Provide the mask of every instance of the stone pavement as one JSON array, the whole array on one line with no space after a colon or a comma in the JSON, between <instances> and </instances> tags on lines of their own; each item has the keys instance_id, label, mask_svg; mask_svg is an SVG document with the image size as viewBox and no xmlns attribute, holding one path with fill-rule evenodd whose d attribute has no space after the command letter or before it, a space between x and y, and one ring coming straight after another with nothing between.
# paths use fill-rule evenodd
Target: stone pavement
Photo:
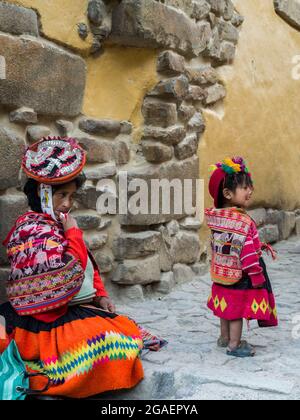
<instances>
[{"instance_id":1,"label":"stone pavement","mask_svg":"<svg viewBox=\"0 0 300 420\"><path fill-rule=\"evenodd\" d=\"M280 323L279 328L263 329L258 328L256 321L251 321L249 333L245 324L244 337L257 347L257 356L249 359L237 359L228 357L223 349L218 349L216 345L219 321L206 308L206 301L210 291L210 279L208 274L188 284L179 285L171 294L139 302L119 305L119 311L127 314L152 332L161 336L169 341L169 345L157 353L152 352L143 356L146 379L133 390L119 393L111 397L118 399L195 399L199 400L230 399L300 399L300 245L296 254L297 238L281 242L275 246L279 254L279 259L274 262L268 257L265 258L276 297ZM293 321L298 314L298 327Z\"/></svg>"}]
</instances>

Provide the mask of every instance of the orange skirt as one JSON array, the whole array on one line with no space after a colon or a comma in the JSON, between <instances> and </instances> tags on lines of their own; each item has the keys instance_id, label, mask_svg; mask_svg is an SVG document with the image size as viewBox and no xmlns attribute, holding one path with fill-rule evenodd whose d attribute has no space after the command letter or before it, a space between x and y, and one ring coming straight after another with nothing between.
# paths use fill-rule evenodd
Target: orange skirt
<instances>
[{"instance_id":1,"label":"orange skirt","mask_svg":"<svg viewBox=\"0 0 300 420\"><path fill-rule=\"evenodd\" d=\"M10 337L15 339L21 356L24 361L29 372L45 373L51 380L51 386L43 395L60 396L74 398L83 398L99 394L106 391L133 388L143 377L143 367L139 357L143 346L143 342L139 328L133 321L124 316L109 313L95 308L80 306L70 307L65 315L51 323L42 322L28 316L19 316L8 302L0 306L0 316L4 316L6 323L6 330ZM30 387L35 390L43 388L46 380L42 377L35 377L30 379ZM0 354L4 351L8 344L8 340L0 339Z\"/></svg>"}]
</instances>

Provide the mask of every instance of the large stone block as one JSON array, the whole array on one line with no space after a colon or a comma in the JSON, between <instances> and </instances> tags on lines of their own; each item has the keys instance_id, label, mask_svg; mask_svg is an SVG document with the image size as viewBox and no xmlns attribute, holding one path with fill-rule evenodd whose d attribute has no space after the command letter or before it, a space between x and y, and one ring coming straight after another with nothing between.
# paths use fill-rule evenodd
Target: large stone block
<instances>
[{"instance_id":1,"label":"large stone block","mask_svg":"<svg viewBox=\"0 0 300 420\"><path fill-rule=\"evenodd\" d=\"M79 144L86 150L87 154L87 163L106 163L110 162L113 158L113 146L112 142L89 137L85 136L83 137L77 137Z\"/></svg>"},{"instance_id":2,"label":"large stone block","mask_svg":"<svg viewBox=\"0 0 300 420\"><path fill-rule=\"evenodd\" d=\"M186 97L189 91L189 82L187 77L181 74L181 76L159 82L157 86L148 94L154 96L181 101Z\"/></svg>"},{"instance_id":3,"label":"large stone block","mask_svg":"<svg viewBox=\"0 0 300 420\"><path fill-rule=\"evenodd\" d=\"M296 216L294 212L292 212L280 211L278 227L279 228L280 238L284 240L288 239L293 232L295 228L296 224Z\"/></svg>"},{"instance_id":4,"label":"large stone block","mask_svg":"<svg viewBox=\"0 0 300 420\"><path fill-rule=\"evenodd\" d=\"M177 75L185 72L185 62L184 57L181 56L174 52L170 51L165 51L159 55L157 68L158 72L163 73L170 76Z\"/></svg>"},{"instance_id":5,"label":"large stone block","mask_svg":"<svg viewBox=\"0 0 300 420\"><path fill-rule=\"evenodd\" d=\"M195 180L199 180L199 160L197 156L181 161L171 161L162 165L152 165L148 164L136 166L136 168L132 168L127 174L127 185L136 180L146 188L148 193L148 198L147 203L144 203L146 208L145 214L134 214L129 211L125 214L120 214L120 221L122 225L141 225L146 226L164 223L176 219L181 219L185 216L190 215L189 209L184 207L184 194L190 201L192 206L196 206L196 184ZM138 190L130 192L127 194L129 206L131 197L138 192ZM126 191L122 185L122 194L126 195ZM125 178L121 184L126 182ZM165 209L162 208L165 202ZM190 184L193 188L188 188ZM156 193L159 188L159 194ZM170 203L168 207L168 199Z\"/></svg>"},{"instance_id":6,"label":"large stone block","mask_svg":"<svg viewBox=\"0 0 300 420\"><path fill-rule=\"evenodd\" d=\"M279 16L280 16L288 23L292 26L299 30L300 30L300 4L298 0L274 0L274 5L275 9Z\"/></svg>"},{"instance_id":7,"label":"large stone block","mask_svg":"<svg viewBox=\"0 0 300 420\"><path fill-rule=\"evenodd\" d=\"M122 233L119 237L114 240L113 247L113 251L115 256L118 260L125 259L133 259L150 255L158 251L160 247L161 243L161 233L154 231L145 231L147 232L129 233Z\"/></svg>"},{"instance_id":8,"label":"large stone block","mask_svg":"<svg viewBox=\"0 0 300 420\"><path fill-rule=\"evenodd\" d=\"M154 283L160 281L160 277L159 256L155 255L150 257L138 260L126 260L119 264L114 274L113 273L112 281L119 284L125 284L130 285L139 284L144 285Z\"/></svg>"},{"instance_id":9,"label":"large stone block","mask_svg":"<svg viewBox=\"0 0 300 420\"><path fill-rule=\"evenodd\" d=\"M145 127L143 135L142 140L148 140L159 141L167 145L176 145L185 138L186 131L184 126L176 125L165 129L157 127L149 126ZM193 107L192 113L195 112Z\"/></svg>"},{"instance_id":10,"label":"large stone block","mask_svg":"<svg viewBox=\"0 0 300 420\"><path fill-rule=\"evenodd\" d=\"M267 213L266 209L262 208L257 208L259 209L249 210L248 213L252 219L253 218L257 226L259 227L265 224L267 220Z\"/></svg>"},{"instance_id":11,"label":"large stone block","mask_svg":"<svg viewBox=\"0 0 300 420\"><path fill-rule=\"evenodd\" d=\"M10 230L13 226L17 218L28 210L28 204L25 195L6 195L0 196L0 258L0 264L4 264L7 263L6 249L2 245L3 240L5 239Z\"/></svg>"},{"instance_id":12,"label":"large stone block","mask_svg":"<svg viewBox=\"0 0 300 420\"><path fill-rule=\"evenodd\" d=\"M29 35L38 36L38 22L36 13L33 10L7 3L1 1L0 6L0 31L5 32L16 35L29 34Z\"/></svg>"},{"instance_id":13,"label":"large stone block","mask_svg":"<svg viewBox=\"0 0 300 420\"><path fill-rule=\"evenodd\" d=\"M171 249L171 253L173 256L175 263L190 264L196 263L199 259L200 255L200 243L198 235L194 234L191 234L183 232L179 232L175 237L172 243Z\"/></svg>"},{"instance_id":14,"label":"large stone block","mask_svg":"<svg viewBox=\"0 0 300 420\"><path fill-rule=\"evenodd\" d=\"M13 187L19 185L18 176L20 169L23 151L25 150L25 143L23 139L18 136L11 130L0 125L0 190L4 190L10 187Z\"/></svg>"},{"instance_id":15,"label":"large stone block","mask_svg":"<svg viewBox=\"0 0 300 420\"><path fill-rule=\"evenodd\" d=\"M172 103L168 103L151 98L146 98L143 105L142 110L146 125L151 125L166 128L169 126L175 125L177 122L177 109L176 104Z\"/></svg>"},{"instance_id":16,"label":"large stone block","mask_svg":"<svg viewBox=\"0 0 300 420\"><path fill-rule=\"evenodd\" d=\"M175 147L175 155L177 159L182 160L188 158L192 156L197 152L199 139L197 134L192 134L187 136L184 140Z\"/></svg>"},{"instance_id":17,"label":"large stone block","mask_svg":"<svg viewBox=\"0 0 300 420\"><path fill-rule=\"evenodd\" d=\"M83 59L45 40L21 37L13 37L0 32L0 54L5 58L6 66L6 79L0 81L0 104L6 105L15 108L23 106L33 108L38 114L73 116L79 114L81 110L85 86L86 70L85 63Z\"/></svg>"},{"instance_id":18,"label":"large stone block","mask_svg":"<svg viewBox=\"0 0 300 420\"><path fill-rule=\"evenodd\" d=\"M143 154L148 162L157 163L161 163L172 159L174 152L172 147L156 142L147 141L143 141L141 145L142 145L142 148Z\"/></svg>"},{"instance_id":19,"label":"large stone block","mask_svg":"<svg viewBox=\"0 0 300 420\"><path fill-rule=\"evenodd\" d=\"M261 241L266 243L270 243L270 244L278 242L280 238L279 230L277 225L267 225L259 229L259 236Z\"/></svg>"},{"instance_id":20,"label":"large stone block","mask_svg":"<svg viewBox=\"0 0 300 420\"><path fill-rule=\"evenodd\" d=\"M182 54L187 56L194 57L199 56L202 51L206 48L211 32L210 26L208 22L204 22L198 24L181 11L157 2L153 0L126 0L114 9L112 20L112 40L122 45L140 47L173 49Z\"/></svg>"}]
</instances>

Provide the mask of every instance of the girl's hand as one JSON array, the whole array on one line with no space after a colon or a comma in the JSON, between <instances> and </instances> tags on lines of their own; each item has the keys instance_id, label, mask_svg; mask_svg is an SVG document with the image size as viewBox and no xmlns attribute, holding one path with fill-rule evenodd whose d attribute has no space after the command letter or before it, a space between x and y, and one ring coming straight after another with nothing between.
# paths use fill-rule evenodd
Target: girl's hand
<instances>
[{"instance_id":1,"label":"girl's hand","mask_svg":"<svg viewBox=\"0 0 300 420\"><path fill-rule=\"evenodd\" d=\"M115 313L116 309L115 305L113 303L109 297L102 297L96 296L93 301L93 305L99 308L112 313Z\"/></svg>"},{"instance_id":2,"label":"girl's hand","mask_svg":"<svg viewBox=\"0 0 300 420\"><path fill-rule=\"evenodd\" d=\"M59 218L63 226L65 232L66 231L69 229L74 228L72 227L78 228L77 222L76 221L74 217L69 214L60 213Z\"/></svg>"}]
</instances>

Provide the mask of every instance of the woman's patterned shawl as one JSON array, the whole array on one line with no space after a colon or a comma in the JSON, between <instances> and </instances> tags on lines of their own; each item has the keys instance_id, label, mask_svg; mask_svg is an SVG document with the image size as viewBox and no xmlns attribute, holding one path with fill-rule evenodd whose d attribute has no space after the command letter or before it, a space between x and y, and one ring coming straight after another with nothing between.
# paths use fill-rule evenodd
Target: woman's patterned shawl
<instances>
[{"instance_id":1,"label":"woman's patterned shawl","mask_svg":"<svg viewBox=\"0 0 300 420\"><path fill-rule=\"evenodd\" d=\"M49 311L67 304L80 289L84 279L84 272L79 262L74 256L67 252L68 241L65 239L62 225L56 222L49 215L32 212L28 212L19 218L3 243L7 249L7 253L11 266L11 272L7 284L7 295L12 305L19 315L30 315Z\"/></svg>"}]
</instances>

